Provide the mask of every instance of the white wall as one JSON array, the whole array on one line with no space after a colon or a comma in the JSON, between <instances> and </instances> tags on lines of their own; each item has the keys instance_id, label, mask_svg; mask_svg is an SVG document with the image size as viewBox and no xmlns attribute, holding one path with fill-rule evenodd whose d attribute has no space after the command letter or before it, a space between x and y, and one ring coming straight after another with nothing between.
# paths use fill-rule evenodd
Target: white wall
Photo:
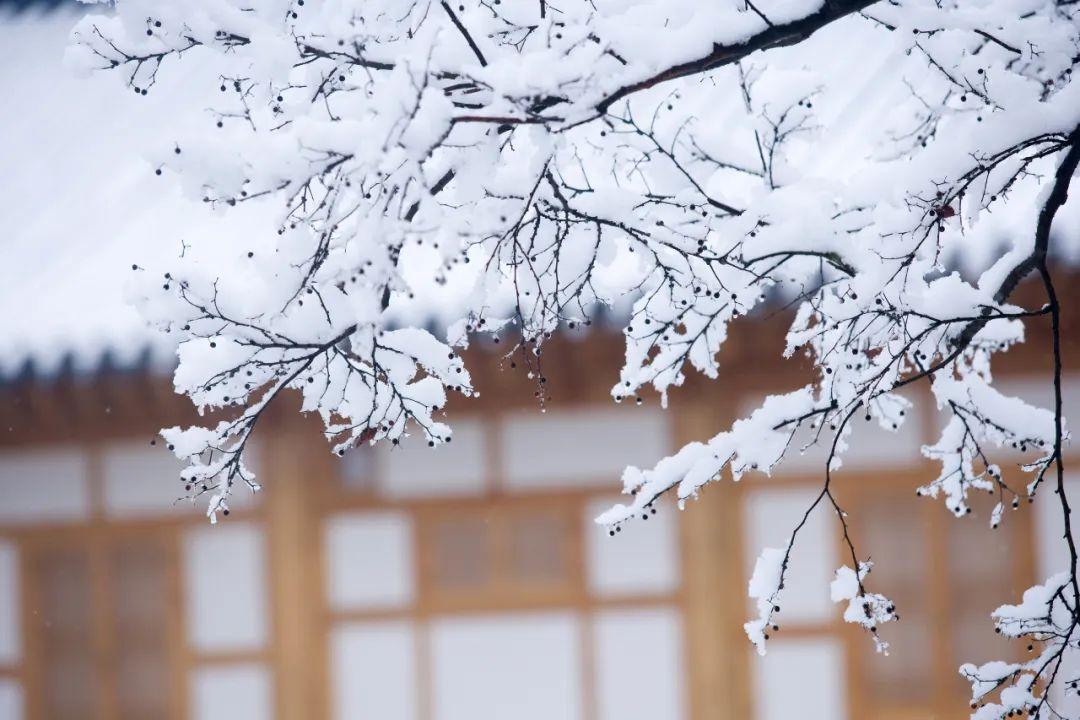
<instances>
[{"instance_id":1,"label":"white wall","mask_svg":"<svg viewBox=\"0 0 1080 720\"><path fill-rule=\"evenodd\" d=\"M680 565L677 518L678 510L668 503L659 503L658 512L647 520L636 520L626 525L622 531L612 536L593 520L620 499L614 496L608 499L597 500L588 504L585 515L586 567L590 590L601 597L667 593L677 589L680 579Z\"/></svg>"},{"instance_id":2,"label":"white wall","mask_svg":"<svg viewBox=\"0 0 1080 720\"><path fill-rule=\"evenodd\" d=\"M486 427L477 421L460 420L454 422L452 441L429 448L421 432L415 432L398 446L382 442L376 451L376 468L379 490L382 495L393 498L454 496L477 494L485 489L487 465L485 461Z\"/></svg>"},{"instance_id":3,"label":"white wall","mask_svg":"<svg viewBox=\"0 0 1080 720\"><path fill-rule=\"evenodd\" d=\"M255 663L208 665L195 670L192 675L190 693L190 712L193 720L273 720L273 703L270 673L266 667Z\"/></svg>"},{"instance_id":4,"label":"white wall","mask_svg":"<svg viewBox=\"0 0 1080 720\"><path fill-rule=\"evenodd\" d=\"M629 718L647 718L651 720L680 720L686 716L685 708L681 621L677 611L670 608L648 608L644 609L607 610L597 613L594 621L595 667L598 720L625 720Z\"/></svg>"},{"instance_id":5,"label":"white wall","mask_svg":"<svg viewBox=\"0 0 1080 720\"><path fill-rule=\"evenodd\" d=\"M331 636L332 680L332 700L335 718L339 720L414 720L417 716L416 637L412 623L407 621L388 621L343 624L334 629Z\"/></svg>"},{"instance_id":6,"label":"white wall","mask_svg":"<svg viewBox=\"0 0 1080 720\"><path fill-rule=\"evenodd\" d=\"M111 443L102 453L103 492L106 512L114 517L125 517L174 513L185 513L192 514L196 512L190 502L177 502L185 493L179 474L186 465L160 444L152 446L144 442Z\"/></svg>"},{"instance_id":7,"label":"white wall","mask_svg":"<svg viewBox=\"0 0 1080 720\"><path fill-rule=\"evenodd\" d=\"M754 717L758 720L843 720L847 717L844 659L842 646L838 640L827 638L784 639L780 637L768 641L768 653L762 657L751 651L754 695Z\"/></svg>"},{"instance_id":8,"label":"white wall","mask_svg":"<svg viewBox=\"0 0 1080 720\"><path fill-rule=\"evenodd\" d=\"M6 452L0 455L0 497L4 498L0 506L0 523L18 524L40 522L82 520L90 515L90 500L85 454L76 448L56 447L39 450Z\"/></svg>"},{"instance_id":9,"label":"white wall","mask_svg":"<svg viewBox=\"0 0 1080 720\"><path fill-rule=\"evenodd\" d=\"M19 596L20 592L18 551L14 544L0 539L0 665L16 665L21 657L21 622Z\"/></svg>"},{"instance_id":10,"label":"white wall","mask_svg":"<svg viewBox=\"0 0 1080 720\"><path fill-rule=\"evenodd\" d=\"M670 448L669 416L657 408L610 408L550 411L540 415L538 411L509 413L501 423L502 445L502 475L508 488L519 490L570 487L588 485L617 488L622 471L628 464L650 467L665 456Z\"/></svg>"},{"instance_id":11,"label":"white wall","mask_svg":"<svg viewBox=\"0 0 1080 720\"><path fill-rule=\"evenodd\" d=\"M263 531L257 524L232 521L214 526L208 524L195 526L185 532L182 545L187 633L192 646L201 652L229 652L261 649L266 643L268 636L268 591Z\"/></svg>"},{"instance_id":12,"label":"white wall","mask_svg":"<svg viewBox=\"0 0 1080 720\"><path fill-rule=\"evenodd\" d=\"M414 558L411 521L406 514L394 512L342 513L328 519L324 525L327 595L331 607L340 610L400 607L411 602L414 594Z\"/></svg>"},{"instance_id":13,"label":"white wall","mask_svg":"<svg viewBox=\"0 0 1080 720\"><path fill-rule=\"evenodd\" d=\"M582 689L581 630L578 618L569 612L540 614L500 615L435 619L432 623L430 638L432 669L434 720L579 720L582 716Z\"/></svg>"},{"instance_id":14,"label":"white wall","mask_svg":"<svg viewBox=\"0 0 1080 720\"><path fill-rule=\"evenodd\" d=\"M24 716L24 710L22 689L19 683L13 680L4 678L0 678L0 720L22 720Z\"/></svg>"}]
</instances>

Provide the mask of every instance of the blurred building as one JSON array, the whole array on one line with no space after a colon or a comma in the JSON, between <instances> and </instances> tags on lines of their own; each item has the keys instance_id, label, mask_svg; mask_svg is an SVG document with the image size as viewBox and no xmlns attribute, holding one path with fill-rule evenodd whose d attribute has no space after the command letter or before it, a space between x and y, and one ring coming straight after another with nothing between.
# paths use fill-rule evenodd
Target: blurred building
<instances>
[{"instance_id":1,"label":"blurred building","mask_svg":"<svg viewBox=\"0 0 1080 720\"><path fill-rule=\"evenodd\" d=\"M20 103L0 103L0 182L9 212L0 222L0 720L759 720L967 717L967 691L955 671L960 662L1008 657L1023 651L994 635L988 613L1061 565L1059 522L1050 503L1010 512L998 531L987 528L993 497L962 521L912 491L937 473L918 453L938 427L927 403L895 434L860 425L837 482L861 549L874 560L873 587L894 599L903 620L881 632L893 644L890 657L877 655L865 634L842 624L827 585L845 559L834 518L821 511L804 530L768 655L759 659L741 631L749 612L746 583L759 548L783 544L820 485L821 452L791 456L780 474L715 483L684 511L668 506L610 539L591 519L616 499L623 465L649 465L683 443L708 437L767 393L801 383L793 366L773 361L782 346L783 323L760 321L733 331L717 382L690 381L663 412L649 396L642 407L613 406L607 393L621 359L620 337L604 330L553 342L545 354L553 399L541 414L530 383L483 343L466 353L481 397L450 406L454 443L432 450L420 443L358 450L341 460L330 455L315 424L286 403L263 423L252 459L265 488L216 527L184 501L175 458L152 439L158 428L195 419L186 401L172 394L168 377L171 349L146 332L122 300L116 273L151 242L162 222L211 223L196 206L185 213L166 195L131 212L123 203L148 169L124 154L146 117L116 115L113 92L66 77L59 60L75 11L52 3L0 2L0 93ZM1002 386L1045 404L1050 392L1045 329L1033 324L1028 343L1000 359ZM1064 397L1080 418L1080 374L1070 374ZM1065 281L1064 307L1080 308L1080 284ZM1075 322L1066 333L1070 362L1077 357Z\"/></svg>"},{"instance_id":2,"label":"blurred building","mask_svg":"<svg viewBox=\"0 0 1080 720\"><path fill-rule=\"evenodd\" d=\"M782 474L714 484L684 511L668 506L611 539L591 519L613 500L624 463L648 464L679 444L707 436L766 389L790 385L796 378L746 351L750 336L732 338L731 382L692 383L669 409L612 406L601 385L582 376L613 377L620 349L618 336L597 332L579 341L553 344L547 362L555 399L541 415L528 384L486 348L468 353L482 397L452 406L456 440L435 450L418 444L358 450L340 461L327 451L316 425L284 405L260 429L254 460L265 488L216 527L183 501L176 460L151 439L159 426L191 420L185 401L170 394L167 378L135 367L41 376L28 371L0 389L0 626L0 719L161 718L204 720L338 719L407 720L672 720L966 717L966 690L954 670L963 661L1007 657L1020 651L994 634L987 613L1057 567L1059 526L1049 503L1009 513L1000 530L987 528L991 499L962 521L912 491L937 471L917 458L920 445L931 440L934 420L921 414L895 434L860 426L840 477L841 494L862 550L875 560L874 587L894 598L903 620L882 632L893 644L890 657L877 656L865 634L844 626L827 590L834 569L845 562L835 519L820 512L804 531L768 655L758 658L742 634L748 575L758 548L782 544L820 485L820 458L815 450L792 458ZM1036 335L1002 384L1034 397L1047 391ZM753 327L755 343L780 341L779 327ZM1080 376L1072 376L1065 393L1079 412Z\"/></svg>"}]
</instances>

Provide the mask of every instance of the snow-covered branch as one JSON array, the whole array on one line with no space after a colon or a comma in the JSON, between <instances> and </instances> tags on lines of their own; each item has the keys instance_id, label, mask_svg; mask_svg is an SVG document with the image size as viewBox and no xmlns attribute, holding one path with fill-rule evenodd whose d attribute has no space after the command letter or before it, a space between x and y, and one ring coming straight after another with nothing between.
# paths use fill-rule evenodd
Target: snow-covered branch
<instances>
[{"instance_id":1,"label":"snow-covered branch","mask_svg":"<svg viewBox=\"0 0 1080 720\"><path fill-rule=\"evenodd\" d=\"M360 3L122 0L113 14L89 17L75 29L72 61L86 69L111 71L149 103L173 68L194 69L206 86L199 129L164 128L154 168L215 209L254 204L277 219L276 237L236 238L224 247L188 239L181 257L163 267L133 266L133 294L148 319L181 342L176 385L202 408L226 413L213 427L165 431L173 451L190 461L188 492L211 494L210 512L225 508L235 485L257 486L241 455L264 410L287 388L302 392L304 411L320 413L334 451L421 431L431 445L449 441L451 430L439 420L448 392L473 393L457 349L479 333L496 337L512 366L531 374L540 403L548 397L542 347L554 332L590 324L601 307L627 308L625 361L611 392L615 402L667 399L693 371L718 380L729 326L767 307L792 313L784 355L812 366L802 388L764 399L759 408L712 437L622 477L628 500L597 519L614 533L669 493L686 502L723 474L768 473L808 443L828 447L821 487L784 548L766 550L750 584L762 614L746 628L761 648L770 632L800 528L815 511L830 514L849 554L832 590L846 617L872 634L898 611L871 583L870 565L831 484L858 421L896 430L913 409L903 389L927 384L943 418L941 439L923 450L942 470L916 491L965 516L971 490L997 494L994 528L1050 482L1068 528L1069 506L1063 483L1063 448L1068 439L1060 395L1061 307L1051 277L1056 217L1075 210L1067 198L1080 158L1080 89L1072 80L1080 55L1077 5L1053 0L1000 0L969 5L913 0L873 4L860 0L773 2L662 0L548 3L379 0ZM1077 642L1076 552L1069 535L1072 569L1030 592L1043 598L1039 627L1009 624L1018 613L999 609L998 628L1042 642L1044 664L963 670L974 684L984 718L1023 708L1051 718L1047 695L1062 655ZM1050 326L1055 360L1056 407L1037 409L996 390L991 366L994 355L1024 340L1026 325ZM414 322L416 301L437 305L450 330L442 340ZM1045 302L1034 308L1014 304L1014 291L1025 278L1041 283ZM1036 454L1014 471L992 461L1001 446Z\"/></svg>"}]
</instances>

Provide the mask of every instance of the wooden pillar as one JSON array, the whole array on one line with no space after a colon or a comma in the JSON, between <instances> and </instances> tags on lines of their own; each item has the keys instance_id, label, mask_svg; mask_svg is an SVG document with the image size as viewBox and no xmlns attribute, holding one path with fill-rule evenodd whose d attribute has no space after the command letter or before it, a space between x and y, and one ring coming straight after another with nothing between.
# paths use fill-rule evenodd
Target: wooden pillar
<instances>
[{"instance_id":1,"label":"wooden pillar","mask_svg":"<svg viewBox=\"0 0 1080 720\"><path fill-rule=\"evenodd\" d=\"M315 610L320 589L316 565L318 536L313 509L314 482L307 475L312 472L312 463L306 461L319 437L292 423L275 425L262 454L261 480L265 485L266 518L273 620L272 656L274 665L276 720L309 720L318 716L312 711L320 705L318 668L323 667L318 653L323 650Z\"/></svg>"},{"instance_id":2,"label":"wooden pillar","mask_svg":"<svg viewBox=\"0 0 1080 720\"><path fill-rule=\"evenodd\" d=\"M691 717L695 720L742 720L751 716L748 663L750 646L742 630L747 614L746 583L741 566L742 555L740 493L725 473L723 479L706 485L697 500L689 501L681 517L684 577L686 597L686 636ZM679 444L695 440L702 441L722 430L729 414L722 408L695 406L676 410L676 439Z\"/></svg>"}]
</instances>

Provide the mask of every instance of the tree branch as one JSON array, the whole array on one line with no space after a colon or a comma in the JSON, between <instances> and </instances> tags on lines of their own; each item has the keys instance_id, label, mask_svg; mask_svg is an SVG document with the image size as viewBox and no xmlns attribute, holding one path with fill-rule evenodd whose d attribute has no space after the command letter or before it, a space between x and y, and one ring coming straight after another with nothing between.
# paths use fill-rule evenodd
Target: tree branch
<instances>
[{"instance_id":1,"label":"tree branch","mask_svg":"<svg viewBox=\"0 0 1080 720\"><path fill-rule=\"evenodd\" d=\"M667 68L644 80L617 89L609 94L597 104L596 109L602 115L612 104L628 96L667 81L699 74L732 64L757 51L793 45L801 42L823 27L850 14L856 13L873 4L876 0L842 0L834 3L826 0L817 11L789 23L768 25L765 29L741 42L727 45L714 44L713 50L705 56Z\"/></svg>"}]
</instances>

